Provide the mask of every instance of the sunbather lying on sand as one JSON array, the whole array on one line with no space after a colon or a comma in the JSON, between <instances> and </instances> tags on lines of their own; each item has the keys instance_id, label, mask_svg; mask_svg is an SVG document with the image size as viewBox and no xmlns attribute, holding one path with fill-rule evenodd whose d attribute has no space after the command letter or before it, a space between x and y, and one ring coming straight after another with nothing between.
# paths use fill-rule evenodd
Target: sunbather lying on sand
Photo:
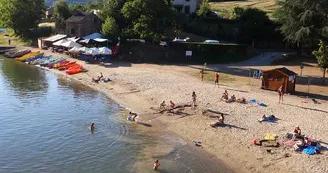
<instances>
[{"instance_id":1,"label":"sunbather lying on sand","mask_svg":"<svg viewBox=\"0 0 328 173\"><path fill-rule=\"evenodd\" d=\"M226 99L226 103L229 103L237 101L236 100L236 99L235 95L232 95L231 98L230 97L227 101Z\"/></svg>"},{"instance_id":2,"label":"sunbather lying on sand","mask_svg":"<svg viewBox=\"0 0 328 173\"><path fill-rule=\"evenodd\" d=\"M267 115L269 116L263 115L261 119L257 121L259 121L261 123L264 121L273 121L277 118L273 115Z\"/></svg>"},{"instance_id":3,"label":"sunbather lying on sand","mask_svg":"<svg viewBox=\"0 0 328 173\"><path fill-rule=\"evenodd\" d=\"M225 91L222 95L221 100L228 100L229 96L228 98L228 93L226 89Z\"/></svg>"},{"instance_id":4,"label":"sunbather lying on sand","mask_svg":"<svg viewBox=\"0 0 328 173\"><path fill-rule=\"evenodd\" d=\"M221 124L224 124L224 116L222 113L221 115L218 119L218 120L210 124L211 127L215 127Z\"/></svg>"},{"instance_id":5,"label":"sunbather lying on sand","mask_svg":"<svg viewBox=\"0 0 328 173\"><path fill-rule=\"evenodd\" d=\"M101 75L95 78L92 78L93 82L94 82L98 83L103 77L102 71L100 74Z\"/></svg>"},{"instance_id":6,"label":"sunbather lying on sand","mask_svg":"<svg viewBox=\"0 0 328 173\"><path fill-rule=\"evenodd\" d=\"M247 103L246 98L242 97L243 98L239 98L238 97L237 102L240 103L246 104Z\"/></svg>"}]
</instances>

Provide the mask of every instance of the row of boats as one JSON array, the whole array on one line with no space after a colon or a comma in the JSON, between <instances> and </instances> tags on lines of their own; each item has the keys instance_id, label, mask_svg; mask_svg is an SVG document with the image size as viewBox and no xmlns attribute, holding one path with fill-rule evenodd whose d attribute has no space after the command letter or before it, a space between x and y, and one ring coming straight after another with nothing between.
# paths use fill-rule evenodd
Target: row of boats
<instances>
[{"instance_id":1,"label":"row of boats","mask_svg":"<svg viewBox=\"0 0 328 173\"><path fill-rule=\"evenodd\" d=\"M65 69L66 74L73 75L71 74L75 74L86 71L83 67L74 61L68 61L64 58L61 57L45 56L43 52L30 52L18 58L16 58L17 61L24 62L31 65L37 65L54 69L59 69L57 70L64 71Z\"/></svg>"}]
</instances>

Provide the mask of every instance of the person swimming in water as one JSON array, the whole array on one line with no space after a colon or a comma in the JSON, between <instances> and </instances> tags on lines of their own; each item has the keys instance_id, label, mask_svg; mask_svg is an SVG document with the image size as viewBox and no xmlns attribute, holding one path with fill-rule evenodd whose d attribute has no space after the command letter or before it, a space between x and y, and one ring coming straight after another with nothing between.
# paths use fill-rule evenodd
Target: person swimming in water
<instances>
[{"instance_id":1,"label":"person swimming in water","mask_svg":"<svg viewBox=\"0 0 328 173\"><path fill-rule=\"evenodd\" d=\"M95 129L94 122L92 122L89 127L89 130L93 131Z\"/></svg>"},{"instance_id":2,"label":"person swimming in water","mask_svg":"<svg viewBox=\"0 0 328 173\"><path fill-rule=\"evenodd\" d=\"M155 160L155 162L153 168L155 170L157 170L159 166L160 165L159 160Z\"/></svg>"}]
</instances>

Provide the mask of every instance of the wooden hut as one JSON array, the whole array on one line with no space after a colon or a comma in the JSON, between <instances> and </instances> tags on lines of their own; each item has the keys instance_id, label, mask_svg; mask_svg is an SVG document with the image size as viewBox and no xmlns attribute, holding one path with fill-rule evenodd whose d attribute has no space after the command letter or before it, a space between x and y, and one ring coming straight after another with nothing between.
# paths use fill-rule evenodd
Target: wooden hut
<instances>
[{"instance_id":1,"label":"wooden hut","mask_svg":"<svg viewBox=\"0 0 328 173\"><path fill-rule=\"evenodd\" d=\"M284 92L288 93L292 93L295 92L296 75L298 75L296 73L284 67L280 68L279 68L263 71L262 84L262 89L275 90L276 92L283 83L285 90Z\"/></svg>"}]
</instances>

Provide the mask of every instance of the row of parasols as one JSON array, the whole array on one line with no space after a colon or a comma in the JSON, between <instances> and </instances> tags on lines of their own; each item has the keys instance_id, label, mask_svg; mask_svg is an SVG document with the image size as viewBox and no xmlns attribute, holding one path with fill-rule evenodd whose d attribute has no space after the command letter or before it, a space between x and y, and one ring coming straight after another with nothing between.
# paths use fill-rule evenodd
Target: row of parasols
<instances>
[{"instance_id":1,"label":"row of parasols","mask_svg":"<svg viewBox=\"0 0 328 173\"><path fill-rule=\"evenodd\" d=\"M110 55L112 54L112 50L106 47L96 48L79 47L74 47L70 49L69 52L77 52L86 54L91 55Z\"/></svg>"}]
</instances>

